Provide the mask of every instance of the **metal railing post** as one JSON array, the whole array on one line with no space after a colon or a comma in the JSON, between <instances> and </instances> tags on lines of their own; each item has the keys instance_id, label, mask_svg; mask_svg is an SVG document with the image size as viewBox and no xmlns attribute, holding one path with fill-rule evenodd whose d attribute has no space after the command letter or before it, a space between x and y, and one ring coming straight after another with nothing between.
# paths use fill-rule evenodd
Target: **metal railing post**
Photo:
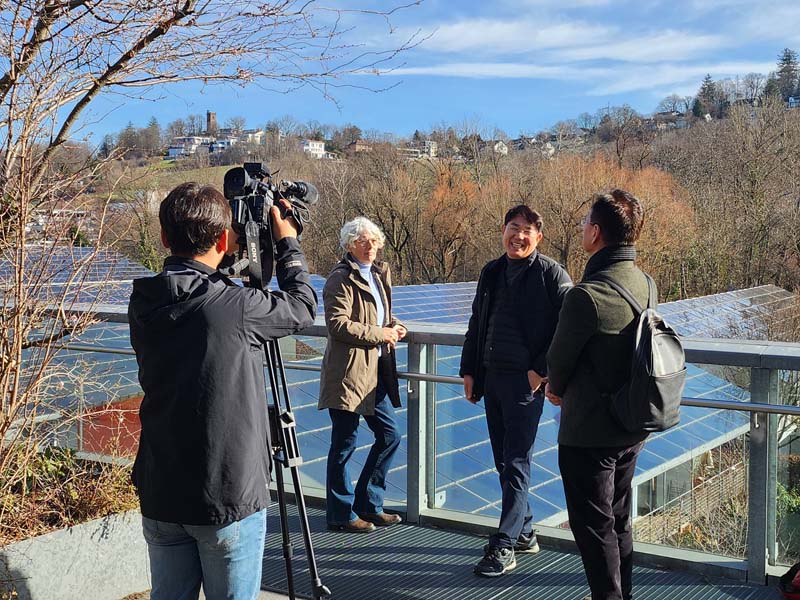
<instances>
[{"instance_id":1,"label":"metal railing post","mask_svg":"<svg viewBox=\"0 0 800 600\"><path fill-rule=\"evenodd\" d=\"M426 490L426 436L427 406L426 397L428 384L420 381L408 380L408 408L407 453L408 457L407 480L407 522L412 523L419 523L421 514L427 505ZM427 368L426 346L415 342L408 342L408 373L421 373L423 363Z\"/></svg>"},{"instance_id":2,"label":"metal railing post","mask_svg":"<svg viewBox=\"0 0 800 600\"><path fill-rule=\"evenodd\" d=\"M432 382L426 385L425 402L425 440L424 447L427 451L425 453L425 494L427 498L426 508L436 508L436 495L435 491L436 483L436 384ZM426 348L426 372L430 374L436 373L437 345L429 344Z\"/></svg>"},{"instance_id":3,"label":"metal railing post","mask_svg":"<svg viewBox=\"0 0 800 600\"><path fill-rule=\"evenodd\" d=\"M776 434L773 430L770 416L762 412L753 412L750 417L750 453L748 487L748 522L747 539L748 581L763 585L766 581L767 552L769 540L769 522L775 520L774 487L771 493L774 501L770 502L770 486L774 484L775 458L770 451L770 439ZM777 371L763 368L751 368L750 398L752 402L766 404L777 403Z\"/></svg>"}]
</instances>

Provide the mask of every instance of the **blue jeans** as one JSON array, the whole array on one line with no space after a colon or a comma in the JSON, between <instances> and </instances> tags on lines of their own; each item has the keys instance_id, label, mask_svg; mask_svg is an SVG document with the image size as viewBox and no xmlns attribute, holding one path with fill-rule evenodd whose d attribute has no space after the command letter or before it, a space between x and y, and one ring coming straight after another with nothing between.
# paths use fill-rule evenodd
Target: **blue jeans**
<instances>
[{"instance_id":1,"label":"blue jeans","mask_svg":"<svg viewBox=\"0 0 800 600\"><path fill-rule=\"evenodd\" d=\"M532 394L526 373L506 373L489 370L486 376L485 408L489 435L496 467L499 475L502 501L500 521L498 531L490 537L490 544L497 547L512 548L521 534L529 537L533 529L533 517L528 495L533 447L543 407L544 396L540 390Z\"/></svg>"},{"instance_id":2,"label":"blue jeans","mask_svg":"<svg viewBox=\"0 0 800 600\"><path fill-rule=\"evenodd\" d=\"M230 524L200 526L179 524L159 521L143 517L143 530L148 549L152 582L151 600L197 600L201 584L207 600L255 600L260 592L262 567L266 528L266 510L262 510Z\"/></svg>"},{"instance_id":3,"label":"blue jeans","mask_svg":"<svg viewBox=\"0 0 800 600\"><path fill-rule=\"evenodd\" d=\"M386 488L386 477L401 440L401 435L397 427L394 410L379 376L376 394L375 415L364 415L365 421L374 434L375 438L354 490L348 467L348 463L356 448L359 414L339 409L328 409L332 424L331 443L327 464L326 494L327 498L327 521L331 524L345 524L361 514L377 514L383 512L383 504Z\"/></svg>"}]
</instances>

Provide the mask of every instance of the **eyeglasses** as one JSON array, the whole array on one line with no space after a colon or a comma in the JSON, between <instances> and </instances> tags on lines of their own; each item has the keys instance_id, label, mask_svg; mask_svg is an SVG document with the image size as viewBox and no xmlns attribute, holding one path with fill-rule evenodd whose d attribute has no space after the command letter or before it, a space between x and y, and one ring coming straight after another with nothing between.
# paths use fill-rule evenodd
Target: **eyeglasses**
<instances>
[{"instance_id":1,"label":"eyeglasses","mask_svg":"<svg viewBox=\"0 0 800 600\"><path fill-rule=\"evenodd\" d=\"M361 247L365 248L371 246L380 247L380 242L376 239L373 238L369 239L358 239L354 242Z\"/></svg>"},{"instance_id":2,"label":"eyeglasses","mask_svg":"<svg viewBox=\"0 0 800 600\"><path fill-rule=\"evenodd\" d=\"M527 227L521 228L515 223L509 223L507 226L509 232L515 235L519 233L526 237L531 237L535 235L538 231L535 227Z\"/></svg>"},{"instance_id":3,"label":"eyeglasses","mask_svg":"<svg viewBox=\"0 0 800 600\"><path fill-rule=\"evenodd\" d=\"M598 224L589 220L589 216L587 215L580 220L580 226L584 228L587 224L594 225L598 225Z\"/></svg>"}]
</instances>

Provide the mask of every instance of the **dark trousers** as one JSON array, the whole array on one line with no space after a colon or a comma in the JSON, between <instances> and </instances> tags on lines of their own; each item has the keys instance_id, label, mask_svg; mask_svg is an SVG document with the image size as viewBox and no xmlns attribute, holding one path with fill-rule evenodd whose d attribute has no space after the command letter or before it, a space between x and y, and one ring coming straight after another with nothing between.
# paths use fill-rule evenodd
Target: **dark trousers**
<instances>
[{"instance_id":1,"label":"dark trousers","mask_svg":"<svg viewBox=\"0 0 800 600\"><path fill-rule=\"evenodd\" d=\"M632 446L599 448L587 448L559 445L559 463L565 494L570 526L580 552L593 600L630 600L632 596L633 541L630 520L632 491L631 484L638 455L645 442L640 442Z\"/></svg>"},{"instance_id":2,"label":"dark trousers","mask_svg":"<svg viewBox=\"0 0 800 600\"><path fill-rule=\"evenodd\" d=\"M489 370L486 375L485 390L485 405L487 422L495 465L499 475L502 498L500 523L498 531L490 537L490 546L512 548L521 534L530 535L533 527L533 517L528 497L528 492L531 470L531 456L540 418L543 410L543 394L531 392L526 373L508 373Z\"/></svg>"},{"instance_id":3,"label":"dark trousers","mask_svg":"<svg viewBox=\"0 0 800 600\"><path fill-rule=\"evenodd\" d=\"M394 410L379 374L377 388L374 415L364 415L364 419L375 436L375 440L366 459L354 491L348 465L356 447L360 414L338 409L328 409L332 424L330 451L328 455L326 488L327 504L327 522L333 524L344 524L356 518L357 514L376 514L382 512L388 471L401 440L401 435L396 423Z\"/></svg>"}]
</instances>

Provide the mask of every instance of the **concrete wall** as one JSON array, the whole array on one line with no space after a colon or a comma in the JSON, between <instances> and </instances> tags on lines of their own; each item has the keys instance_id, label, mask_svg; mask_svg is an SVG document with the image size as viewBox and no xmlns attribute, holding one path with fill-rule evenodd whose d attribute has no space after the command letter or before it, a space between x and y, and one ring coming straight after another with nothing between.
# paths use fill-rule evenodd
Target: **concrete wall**
<instances>
[{"instance_id":1,"label":"concrete wall","mask_svg":"<svg viewBox=\"0 0 800 600\"><path fill-rule=\"evenodd\" d=\"M141 530L141 515L135 510L100 519L19 542L0 548L0 591L15 590L19 600L118 600L129 594L149 589L150 583L146 546Z\"/></svg>"}]
</instances>

